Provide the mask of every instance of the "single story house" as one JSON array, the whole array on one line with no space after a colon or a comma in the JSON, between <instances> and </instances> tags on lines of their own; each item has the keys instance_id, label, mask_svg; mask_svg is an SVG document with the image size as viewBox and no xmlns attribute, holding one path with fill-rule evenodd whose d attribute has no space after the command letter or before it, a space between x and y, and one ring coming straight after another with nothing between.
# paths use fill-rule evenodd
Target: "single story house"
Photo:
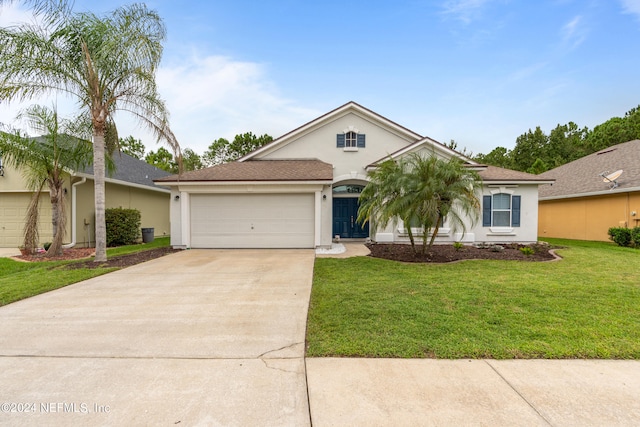
<instances>
[{"instance_id":1,"label":"single story house","mask_svg":"<svg viewBox=\"0 0 640 427\"><path fill-rule=\"evenodd\" d=\"M168 173L133 157L123 153L114 155L115 171L110 177L107 173L105 191L107 208L119 207L137 209L141 212L141 227L154 228L154 233L159 236L168 235L170 228L169 210L170 198L170 189L154 185L153 179L169 176ZM71 172L71 176L64 186L66 193L67 234L63 243L86 247L95 246L95 221L93 168L89 167L84 170ZM32 194L27 188L21 171L3 165L0 169L0 241L0 247L17 247L23 243L23 231L26 213ZM51 209L48 188L41 193L39 227L41 244L52 240Z\"/></svg>"},{"instance_id":2,"label":"single story house","mask_svg":"<svg viewBox=\"0 0 640 427\"><path fill-rule=\"evenodd\" d=\"M433 139L422 136L354 102L350 102L305 124L234 162L154 180L158 184L171 187L171 243L176 248L305 248L330 247L335 236L345 239L370 239L380 242L408 242L408 237L403 224L388 227L372 236L368 226L362 227L356 222L359 194L368 181L367 172L379 162L417 152L449 158L455 156L462 158L469 166L477 169L484 182L479 198L483 203L483 212L476 224L468 227L466 234L454 233L446 221L437 236L437 243L466 242L537 242L538 204L538 186L549 181L534 175L478 164Z\"/></svg>"},{"instance_id":3,"label":"single story house","mask_svg":"<svg viewBox=\"0 0 640 427\"><path fill-rule=\"evenodd\" d=\"M607 148L541 174L541 178L556 180L553 185L545 185L540 188L539 217L539 236L585 240L608 241L608 229L612 227L633 227L640 226L640 140L634 140Z\"/></svg>"}]
</instances>

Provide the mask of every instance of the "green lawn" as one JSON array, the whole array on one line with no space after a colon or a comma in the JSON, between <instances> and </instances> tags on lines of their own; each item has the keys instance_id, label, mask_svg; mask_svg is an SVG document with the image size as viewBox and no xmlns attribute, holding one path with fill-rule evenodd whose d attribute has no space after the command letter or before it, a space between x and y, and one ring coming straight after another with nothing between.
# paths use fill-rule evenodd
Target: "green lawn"
<instances>
[{"instance_id":1,"label":"green lawn","mask_svg":"<svg viewBox=\"0 0 640 427\"><path fill-rule=\"evenodd\" d=\"M22 262L7 258L0 258L0 306L62 287L116 270L116 268L72 269L65 269L64 266L74 261ZM125 246L109 249L107 251L108 256L115 256L169 245L169 237L156 238L154 242L138 245Z\"/></svg>"},{"instance_id":2,"label":"green lawn","mask_svg":"<svg viewBox=\"0 0 640 427\"><path fill-rule=\"evenodd\" d=\"M307 356L386 357L413 358L429 357L444 358L640 358L640 250L618 247L613 244L548 239L553 244L567 247L557 252L565 259L558 262L537 263L510 261L470 261L441 265L404 264L366 257L342 259L320 258L316 260L307 334Z\"/></svg>"}]
</instances>

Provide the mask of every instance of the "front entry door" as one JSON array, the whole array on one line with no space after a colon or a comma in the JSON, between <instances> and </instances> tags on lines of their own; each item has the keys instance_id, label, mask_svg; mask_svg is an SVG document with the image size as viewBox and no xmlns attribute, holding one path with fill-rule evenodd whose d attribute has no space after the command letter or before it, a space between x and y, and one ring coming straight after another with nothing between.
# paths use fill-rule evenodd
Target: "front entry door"
<instances>
[{"instance_id":1,"label":"front entry door","mask_svg":"<svg viewBox=\"0 0 640 427\"><path fill-rule=\"evenodd\" d=\"M369 237L369 222L363 227L358 223L356 221L359 207L358 198L333 198L333 236L339 235L342 238L365 238Z\"/></svg>"}]
</instances>

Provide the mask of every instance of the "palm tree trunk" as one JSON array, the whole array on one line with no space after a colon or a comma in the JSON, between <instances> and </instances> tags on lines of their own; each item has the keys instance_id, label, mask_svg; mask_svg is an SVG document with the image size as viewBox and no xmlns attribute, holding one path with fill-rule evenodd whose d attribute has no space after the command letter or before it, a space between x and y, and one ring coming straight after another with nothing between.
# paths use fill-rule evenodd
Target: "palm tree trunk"
<instances>
[{"instance_id":1,"label":"palm tree trunk","mask_svg":"<svg viewBox=\"0 0 640 427\"><path fill-rule=\"evenodd\" d=\"M106 247L106 232L105 209L105 148L104 127L101 132L94 125L93 142L94 165L93 163L94 177L95 213L95 235L96 243L95 247L96 251L94 262L104 262L107 260Z\"/></svg>"},{"instance_id":2,"label":"palm tree trunk","mask_svg":"<svg viewBox=\"0 0 640 427\"><path fill-rule=\"evenodd\" d=\"M24 240L23 245L27 252L31 254L35 253L35 251L38 245L39 235L38 225L39 213L39 208L40 194L44 185L44 180L38 188L35 188L27 210L24 229Z\"/></svg>"},{"instance_id":3,"label":"palm tree trunk","mask_svg":"<svg viewBox=\"0 0 640 427\"><path fill-rule=\"evenodd\" d=\"M64 199L63 181L59 180L50 183L50 196L52 208L52 216L53 236L52 243L45 256L48 257L52 257L62 255L62 244L66 222Z\"/></svg>"}]
</instances>

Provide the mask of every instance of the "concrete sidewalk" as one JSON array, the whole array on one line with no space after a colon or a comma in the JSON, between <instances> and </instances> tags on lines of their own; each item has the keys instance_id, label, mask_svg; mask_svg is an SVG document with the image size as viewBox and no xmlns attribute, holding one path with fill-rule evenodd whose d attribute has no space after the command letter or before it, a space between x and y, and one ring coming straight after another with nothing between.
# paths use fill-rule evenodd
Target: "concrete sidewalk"
<instances>
[{"instance_id":1,"label":"concrete sidewalk","mask_svg":"<svg viewBox=\"0 0 640 427\"><path fill-rule=\"evenodd\" d=\"M313 427L346 425L353 426L455 426L459 425L490 426L640 426L640 361L548 360L472 360L311 358L306 360L311 415Z\"/></svg>"}]
</instances>

